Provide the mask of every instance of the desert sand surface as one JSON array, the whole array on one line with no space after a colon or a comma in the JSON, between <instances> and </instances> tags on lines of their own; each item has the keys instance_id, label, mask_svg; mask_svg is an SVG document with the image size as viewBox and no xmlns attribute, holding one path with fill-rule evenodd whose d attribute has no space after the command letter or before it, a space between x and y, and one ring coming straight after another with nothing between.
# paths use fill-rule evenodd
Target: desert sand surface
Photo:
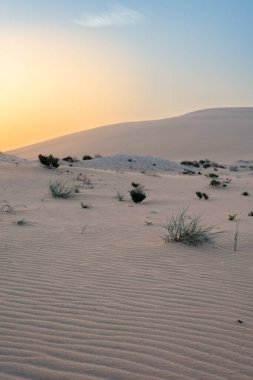
<instances>
[{"instance_id":1,"label":"desert sand surface","mask_svg":"<svg viewBox=\"0 0 253 380\"><path fill-rule=\"evenodd\" d=\"M235 168L200 169L201 175L182 174L184 168L177 162L165 162L155 157L113 156L113 150L108 157L71 164L61 162L60 168L50 170L41 166L37 161L28 161L0 153L1 196L0 201L0 291L1 295L0 322L0 380L96 380L100 379L121 380L249 380L253 378L253 252L253 217L247 215L253 209L253 181L252 162L238 162ZM169 218L185 207L189 215L201 215L203 224L212 224L218 233L214 242L192 247L181 243L165 243L161 237L165 231L163 226ZM68 199L54 199L49 192L49 181L60 180L79 190ZM216 160L223 156L225 163L236 161L241 152L249 153L250 142L242 136L233 146L237 154L229 150L220 152ZM129 193L132 181L144 184L147 197L141 204L132 203ZM56 140L63 145L53 150L51 143L25 150L23 156L35 158L36 149L48 148L55 156L60 152L70 154L73 150L64 151L67 139ZM181 159L192 159L191 143L188 151L175 152L169 138L167 155L174 159L181 154ZM232 180L223 188L212 188L207 173L216 173L222 181ZM195 159L208 157L208 151L203 153L203 146L195 142ZM102 129L83 133L88 142L83 147L87 152L93 134L104 133ZM199 200L195 194L196 190L209 194L209 200ZM236 253L233 245L237 225L240 230ZM217 125L215 132L218 152L220 142ZM116 199L117 191L124 195L123 202ZM224 137L231 126L227 121L227 129L220 131ZM233 221L228 220L228 214L238 214ZM134 139L127 147L134 150ZM82 209L81 202L90 207ZM247 190L250 196L240 195ZM167 128L161 121L160 129ZM142 154L144 145L137 154Z\"/></svg>"},{"instance_id":2,"label":"desert sand surface","mask_svg":"<svg viewBox=\"0 0 253 380\"><path fill-rule=\"evenodd\" d=\"M125 123L101 127L65 136L15 150L7 153L30 159L36 159L39 153L48 154L53 153L60 158L70 155L81 157L85 154L93 155L98 154L104 155L127 154L149 156L157 156L161 158L173 160L208 158L225 162L242 159L252 159L252 150L253 130L252 126L253 114L253 107L244 108L222 108L201 110L177 117L160 120Z\"/></svg>"}]
</instances>

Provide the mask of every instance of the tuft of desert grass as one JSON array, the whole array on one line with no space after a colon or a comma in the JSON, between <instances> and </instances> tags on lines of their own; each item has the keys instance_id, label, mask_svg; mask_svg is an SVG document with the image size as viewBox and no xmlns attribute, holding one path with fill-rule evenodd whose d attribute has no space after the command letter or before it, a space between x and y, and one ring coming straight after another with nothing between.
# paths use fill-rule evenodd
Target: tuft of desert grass
<instances>
[{"instance_id":1,"label":"tuft of desert grass","mask_svg":"<svg viewBox=\"0 0 253 380\"><path fill-rule=\"evenodd\" d=\"M213 232L214 226L210 225L203 225L200 216L196 216L192 217L187 214L187 208L179 211L177 215L173 215L167 223L163 226L166 231L162 236L162 239L166 242L179 242L191 245L197 246L203 243L208 242L212 242L218 232Z\"/></svg>"},{"instance_id":2,"label":"tuft of desert grass","mask_svg":"<svg viewBox=\"0 0 253 380\"><path fill-rule=\"evenodd\" d=\"M115 196L115 198L119 201L124 201L124 195L118 191Z\"/></svg>"},{"instance_id":3,"label":"tuft of desert grass","mask_svg":"<svg viewBox=\"0 0 253 380\"><path fill-rule=\"evenodd\" d=\"M51 193L51 195L55 198L61 198L66 199L70 198L73 194L73 188L68 186L66 183L59 181L53 181L49 183L49 189Z\"/></svg>"}]
</instances>

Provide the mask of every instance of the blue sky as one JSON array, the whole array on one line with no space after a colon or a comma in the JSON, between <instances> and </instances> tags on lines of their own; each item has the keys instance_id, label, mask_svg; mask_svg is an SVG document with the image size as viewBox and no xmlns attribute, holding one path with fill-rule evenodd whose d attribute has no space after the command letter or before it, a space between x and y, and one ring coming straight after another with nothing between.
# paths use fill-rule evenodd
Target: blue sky
<instances>
[{"instance_id":1,"label":"blue sky","mask_svg":"<svg viewBox=\"0 0 253 380\"><path fill-rule=\"evenodd\" d=\"M152 119L172 116L203 108L253 105L253 0L122 0L118 1L94 0L0 0L0 42L5 48L2 53L4 58L0 72L8 89L8 76L12 82L13 94L8 90L8 111L13 107L14 113L16 101L12 101L20 90L20 98L26 90L26 106L31 101L39 116L41 112L48 114L48 118L44 120L44 132L34 137L32 141L52 137L52 133L61 134L119 121ZM41 102L43 91L48 94L52 89L58 101L59 118L54 116L54 128L52 128L52 110L46 103L46 94ZM64 116L64 124L60 113L63 103L68 104L67 94L62 101L62 80L66 89L72 88L70 104L76 96L76 106L69 105L69 114ZM8 120L8 129L24 132L28 117L23 120L20 112L19 117L20 122ZM71 69L73 74L57 78L57 68L65 72ZM42 70L45 77L50 79L47 88L40 81ZM22 89L23 82L32 84L32 96L28 96L28 87ZM81 102L84 98L87 105L86 112L82 112ZM75 71L83 79L78 85L78 77L73 75ZM42 63L46 58L46 66L43 72ZM94 78L93 90L90 78ZM1 134L7 131L2 126ZM19 86L14 85L21 79ZM31 54L31 61L26 60ZM52 73L56 73L55 81ZM33 127L29 127L30 135ZM25 63L19 65L19 60ZM5 69L11 66L11 71ZM51 130L49 137L47 130Z\"/></svg>"}]
</instances>

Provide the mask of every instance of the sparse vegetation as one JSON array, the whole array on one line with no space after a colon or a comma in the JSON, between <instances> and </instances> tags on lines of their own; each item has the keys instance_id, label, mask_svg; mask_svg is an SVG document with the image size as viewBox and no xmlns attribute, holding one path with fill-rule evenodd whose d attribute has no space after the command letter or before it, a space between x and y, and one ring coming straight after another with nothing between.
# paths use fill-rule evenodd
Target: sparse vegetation
<instances>
[{"instance_id":1,"label":"sparse vegetation","mask_svg":"<svg viewBox=\"0 0 253 380\"><path fill-rule=\"evenodd\" d=\"M65 160L64 161L73 163L74 161L74 159L70 156L66 156L68 157L65 157L61 160Z\"/></svg>"},{"instance_id":2,"label":"sparse vegetation","mask_svg":"<svg viewBox=\"0 0 253 380\"><path fill-rule=\"evenodd\" d=\"M17 220L16 223L17 225L22 226L29 224L27 223L29 222L24 219L19 219L21 220Z\"/></svg>"},{"instance_id":3,"label":"sparse vegetation","mask_svg":"<svg viewBox=\"0 0 253 380\"><path fill-rule=\"evenodd\" d=\"M140 186L140 183L138 183L132 182L131 185L136 188Z\"/></svg>"},{"instance_id":4,"label":"sparse vegetation","mask_svg":"<svg viewBox=\"0 0 253 380\"><path fill-rule=\"evenodd\" d=\"M253 211L250 211L248 214L248 216L253 216Z\"/></svg>"},{"instance_id":5,"label":"sparse vegetation","mask_svg":"<svg viewBox=\"0 0 253 380\"><path fill-rule=\"evenodd\" d=\"M40 154L38 157L41 164L46 167L50 169L54 168L58 168L59 166L59 159L55 157L50 154L49 156L45 156Z\"/></svg>"},{"instance_id":6,"label":"sparse vegetation","mask_svg":"<svg viewBox=\"0 0 253 380\"><path fill-rule=\"evenodd\" d=\"M214 179L213 178L210 182L210 186L215 187L220 187L222 185L221 181Z\"/></svg>"},{"instance_id":7,"label":"sparse vegetation","mask_svg":"<svg viewBox=\"0 0 253 380\"><path fill-rule=\"evenodd\" d=\"M181 164L187 166L192 166L198 168L200 167L200 163L196 161L192 161L184 160L186 161L182 161Z\"/></svg>"},{"instance_id":8,"label":"sparse vegetation","mask_svg":"<svg viewBox=\"0 0 253 380\"><path fill-rule=\"evenodd\" d=\"M245 191L241 194L244 196L249 196L250 195L248 191Z\"/></svg>"},{"instance_id":9,"label":"sparse vegetation","mask_svg":"<svg viewBox=\"0 0 253 380\"><path fill-rule=\"evenodd\" d=\"M212 178L217 178L220 176L214 173L209 173L205 176Z\"/></svg>"},{"instance_id":10,"label":"sparse vegetation","mask_svg":"<svg viewBox=\"0 0 253 380\"><path fill-rule=\"evenodd\" d=\"M85 155L81 158L84 160L90 160L94 158L89 155Z\"/></svg>"},{"instance_id":11,"label":"sparse vegetation","mask_svg":"<svg viewBox=\"0 0 253 380\"><path fill-rule=\"evenodd\" d=\"M171 219L163 226L167 232L161 236L165 242L180 242L191 245L197 246L203 243L212 241L218 232L212 232L215 226L206 226L202 224L200 216L190 217L192 216L187 215L187 208L179 211L178 215L172 215Z\"/></svg>"},{"instance_id":12,"label":"sparse vegetation","mask_svg":"<svg viewBox=\"0 0 253 380\"><path fill-rule=\"evenodd\" d=\"M205 193L202 193L204 199L207 200L209 199L209 195Z\"/></svg>"},{"instance_id":13,"label":"sparse vegetation","mask_svg":"<svg viewBox=\"0 0 253 380\"><path fill-rule=\"evenodd\" d=\"M234 221L237 215L238 214L229 214L228 217L229 221Z\"/></svg>"},{"instance_id":14,"label":"sparse vegetation","mask_svg":"<svg viewBox=\"0 0 253 380\"><path fill-rule=\"evenodd\" d=\"M117 197L115 198L119 201L124 201L124 195L122 193L118 192L117 192L115 197Z\"/></svg>"},{"instance_id":15,"label":"sparse vegetation","mask_svg":"<svg viewBox=\"0 0 253 380\"><path fill-rule=\"evenodd\" d=\"M81 202L81 207L84 209L89 209L90 207L90 205L86 204L83 202Z\"/></svg>"},{"instance_id":16,"label":"sparse vegetation","mask_svg":"<svg viewBox=\"0 0 253 380\"><path fill-rule=\"evenodd\" d=\"M69 198L73 195L74 191L75 190L71 187L60 181L52 181L54 182L50 182L49 187L51 194L54 198L61 198L65 199Z\"/></svg>"},{"instance_id":17,"label":"sparse vegetation","mask_svg":"<svg viewBox=\"0 0 253 380\"><path fill-rule=\"evenodd\" d=\"M201 199L202 199L203 195L203 193L199 191L198 191L195 193L198 198Z\"/></svg>"},{"instance_id":18,"label":"sparse vegetation","mask_svg":"<svg viewBox=\"0 0 253 380\"><path fill-rule=\"evenodd\" d=\"M197 174L193 171L189 169L184 169L183 172L184 175L194 175Z\"/></svg>"},{"instance_id":19,"label":"sparse vegetation","mask_svg":"<svg viewBox=\"0 0 253 380\"><path fill-rule=\"evenodd\" d=\"M146 195L144 191L144 187L142 185L138 184L138 186L133 188L134 189L130 190L130 195L134 203L141 203L145 198L146 200Z\"/></svg>"}]
</instances>

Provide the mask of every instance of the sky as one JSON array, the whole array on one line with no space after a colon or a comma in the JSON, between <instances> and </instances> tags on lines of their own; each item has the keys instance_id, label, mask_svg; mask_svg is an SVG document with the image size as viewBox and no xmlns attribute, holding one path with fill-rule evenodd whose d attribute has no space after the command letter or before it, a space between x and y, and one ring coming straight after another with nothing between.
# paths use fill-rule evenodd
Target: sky
<instances>
[{"instance_id":1,"label":"sky","mask_svg":"<svg viewBox=\"0 0 253 380\"><path fill-rule=\"evenodd\" d=\"M253 106L253 0L118 0L0 0L0 152L75 132L119 122L166 118L205 108Z\"/></svg>"}]
</instances>

